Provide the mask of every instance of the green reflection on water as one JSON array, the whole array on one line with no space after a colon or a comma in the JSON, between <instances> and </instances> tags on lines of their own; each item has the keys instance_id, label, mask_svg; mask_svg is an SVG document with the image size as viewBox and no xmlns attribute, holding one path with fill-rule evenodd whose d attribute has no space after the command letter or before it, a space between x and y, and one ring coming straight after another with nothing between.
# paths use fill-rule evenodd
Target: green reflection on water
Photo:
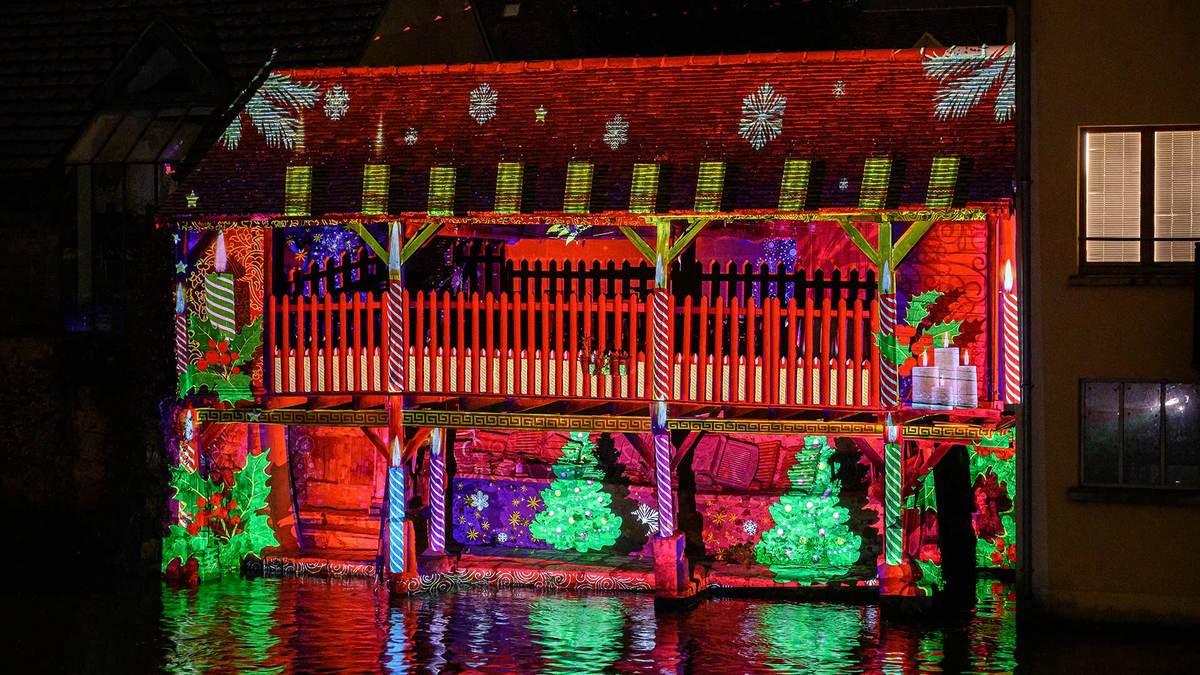
<instances>
[{"instance_id":1,"label":"green reflection on water","mask_svg":"<svg viewBox=\"0 0 1200 675\"><path fill-rule=\"evenodd\" d=\"M278 621L274 615L279 606L279 590L276 582L268 580L249 582L236 579L203 583L198 588L179 589L163 586L163 621L171 646L164 667L165 672L187 674L208 672L213 669L238 672L281 673L285 667L268 663L279 640L271 631Z\"/></svg>"},{"instance_id":2,"label":"green reflection on water","mask_svg":"<svg viewBox=\"0 0 1200 675\"><path fill-rule=\"evenodd\" d=\"M783 603L755 605L751 610L750 625L757 631L757 639L764 648L767 666L779 673L814 673L819 674L844 672L859 662L860 657L855 653L861 637L877 629L877 614L864 608L823 604L804 604Z\"/></svg>"},{"instance_id":3,"label":"green reflection on water","mask_svg":"<svg viewBox=\"0 0 1200 675\"><path fill-rule=\"evenodd\" d=\"M542 646L542 655L549 663L565 672L585 674L590 673L604 673L617 660L625 621L624 606L615 597L596 597L571 599L548 596L538 598L531 604L528 625L535 635L534 642Z\"/></svg>"}]
</instances>

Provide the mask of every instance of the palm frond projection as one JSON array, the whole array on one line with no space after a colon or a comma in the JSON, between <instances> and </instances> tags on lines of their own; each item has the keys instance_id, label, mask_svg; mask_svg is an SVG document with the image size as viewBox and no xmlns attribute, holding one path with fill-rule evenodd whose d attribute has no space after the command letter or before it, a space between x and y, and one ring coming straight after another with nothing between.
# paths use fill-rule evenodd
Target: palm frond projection
<instances>
[{"instance_id":1,"label":"palm frond projection","mask_svg":"<svg viewBox=\"0 0 1200 675\"><path fill-rule=\"evenodd\" d=\"M940 119L957 118L963 117L981 102L988 93L994 91L995 100L993 108L996 122L1010 121L1015 107L1015 47L1010 45L997 49L952 47L943 54L929 57L924 61L924 72L926 76L937 81L940 86L934 98L936 116Z\"/></svg>"}]
</instances>

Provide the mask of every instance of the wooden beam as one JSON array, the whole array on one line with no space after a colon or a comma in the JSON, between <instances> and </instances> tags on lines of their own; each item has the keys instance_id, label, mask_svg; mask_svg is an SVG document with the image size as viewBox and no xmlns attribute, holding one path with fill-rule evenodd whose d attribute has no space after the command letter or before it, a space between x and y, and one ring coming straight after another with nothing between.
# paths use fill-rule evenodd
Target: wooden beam
<instances>
[{"instance_id":1,"label":"wooden beam","mask_svg":"<svg viewBox=\"0 0 1200 675\"><path fill-rule=\"evenodd\" d=\"M713 218L699 218L697 219L689 219L688 226L681 236L669 248L669 254L664 262L668 264L673 263L693 241L705 227L712 222Z\"/></svg>"},{"instance_id":2,"label":"wooden beam","mask_svg":"<svg viewBox=\"0 0 1200 675\"><path fill-rule=\"evenodd\" d=\"M405 444L403 452L403 461L408 462L432 432L433 427L419 427L412 435Z\"/></svg>"},{"instance_id":3,"label":"wooden beam","mask_svg":"<svg viewBox=\"0 0 1200 675\"><path fill-rule=\"evenodd\" d=\"M439 220L432 222L426 222L421 225L414 236L405 242L401 254L401 262L402 264L423 247L443 226Z\"/></svg>"},{"instance_id":4,"label":"wooden beam","mask_svg":"<svg viewBox=\"0 0 1200 675\"><path fill-rule=\"evenodd\" d=\"M359 427L364 435L372 445L380 454L383 458L385 462L390 462L390 455L387 448L387 444L373 429L366 427Z\"/></svg>"},{"instance_id":5,"label":"wooden beam","mask_svg":"<svg viewBox=\"0 0 1200 675\"><path fill-rule=\"evenodd\" d=\"M200 442L198 446L198 451L202 453L219 439L229 425L224 423L212 423L205 428L200 435Z\"/></svg>"},{"instance_id":6,"label":"wooden beam","mask_svg":"<svg viewBox=\"0 0 1200 675\"><path fill-rule=\"evenodd\" d=\"M268 397L264 397L263 404L265 409L277 409L288 408L307 404L309 400L309 396L298 396L275 395Z\"/></svg>"},{"instance_id":7,"label":"wooden beam","mask_svg":"<svg viewBox=\"0 0 1200 675\"><path fill-rule=\"evenodd\" d=\"M906 256L920 239L925 235L935 222L933 221L917 221L912 224L896 243L893 248L891 256L891 265L893 270L897 268L899 264Z\"/></svg>"},{"instance_id":8,"label":"wooden beam","mask_svg":"<svg viewBox=\"0 0 1200 675\"><path fill-rule=\"evenodd\" d=\"M347 229L355 232L380 259L386 261L388 257L388 252L360 222L350 222L346 224Z\"/></svg>"},{"instance_id":9,"label":"wooden beam","mask_svg":"<svg viewBox=\"0 0 1200 675\"><path fill-rule=\"evenodd\" d=\"M349 395L317 395L312 397L308 408L315 410L335 407L350 404L353 400L353 396Z\"/></svg>"},{"instance_id":10,"label":"wooden beam","mask_svg":"<svg viewBox=\"0 0 1200 675\"><path fill-rule=\"evenodd\" d=\"M638 234L630 226L623 224L617 224L618 229L635 247L642 256L651 264L655 264L656 258L654 249Z\"/></svg>"},{"instance_id":11,"label":"wooden beam","mask_svg":"<svg viewBox=\"0 0 1200 675\"><path fill-rule=\"evenodd\" d=\"M878 268L881 264L879 253L876 249L872 247L860 230L848 218L838 218L838 223L850 239L863 254Z\"/></svg>"},{"instance_id":12,"label":"wooden beam","mask_svg":"<svg viewBox=\"0 0 1200 675\"><path fill-rule=\"evenodd\" d=\"M636 450L646 463L652 473L654 469L654 455L653 450L650 444L646 443L644 438L641 434L626 432L623 435L633 448Z\"/></svg>"}]
</instances>

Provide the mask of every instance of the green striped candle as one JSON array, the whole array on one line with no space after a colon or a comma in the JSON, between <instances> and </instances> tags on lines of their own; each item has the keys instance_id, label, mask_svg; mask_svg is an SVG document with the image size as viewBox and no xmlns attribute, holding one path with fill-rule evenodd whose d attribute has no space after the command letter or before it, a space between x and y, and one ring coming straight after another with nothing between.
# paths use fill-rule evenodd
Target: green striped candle
<instances>
[{"instance_id":1,"label":"green striped candle","mask_svg":"<svg viewBox=\"0 0 1200 675\"><path fill-rule=\"evenodd\" d=\"M219 232L217 238L215 256L215 273L205 276L205 282L209 319L213 326L226 338L232 338L236 332L234 278L232 274L226 274L226 252L223 232Z\"/></svg>"},{"instance_id":2,"label":"green striped candle","mask_svg":"<svg viewBox=\"0 0 1200 675\"><path fill-rule=\"evenodd\" d=\"M898 442L899 430L889 413L885 427L885 440L884 451L885 473L884 533L885 537L884 548L885 564L898 565L902 562L903 542L902 504L902 484L903 459L902 446Z\"/></svg>"}]
</instances>

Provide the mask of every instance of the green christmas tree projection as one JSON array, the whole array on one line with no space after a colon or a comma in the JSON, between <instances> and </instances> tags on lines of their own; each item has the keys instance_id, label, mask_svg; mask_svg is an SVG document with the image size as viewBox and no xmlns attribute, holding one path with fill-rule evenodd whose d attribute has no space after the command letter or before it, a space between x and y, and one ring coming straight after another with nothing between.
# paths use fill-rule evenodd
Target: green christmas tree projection
<instances>
[{"instance_id":1,"label":"green christmas tree projection","mask_svg":"<svg viewBox=\"0 0 1200 675\"><path fill-rule=\"evenodd\" d=\"M260 553L265 546L279 546L266 514L258 512L266 508L270 488L267 484L269 459L267 449L256 455L248 454L245 467L235 472L233 485L201 477L179 466L171 466L172 482L179 508L187 514L187 525L170 525L170 533L163 541L162 570L166 571L172 560L178 559L185 564L189 558L197 559L199 579L217 578L223 573L239 571L244 555Z\"/></svg>"},{"instance_id":2,"label":"green christmas tree projection","mask_svg":"<svg viewBox=\"0 0 1200 675\"><path fill-rule=\"evenodd\" d=\"M528 527L533 538L542 540L559 550L575 549L580 552L600 549L615 543L620 534L622 519L610 510L611 496L603 492L599 479L602 475L594 453L595 445L586 432L571 432L569 442L564 446L562 459L553 468L558 479L540 494L547 509L538 514L534 523Z\"/></svg>"},{"instance_id":3,"label":"green christmas tree projection","mask_svg":"<svg viewBox=\"0 0 1200 675\"><path fill-rule=\"evenodd\" d=\"M778 583L797 582L802 585L821 583L846 574L860 556L861 538L849 529L849 510L838 505L841 485L833 476L837 466L829 461L835 450L825 437L807 437L794 465L788 472L793 488L769 509L776 526L762 533L760 541L754 547L757 562L768 565Z\"/></svg>"}]
</instances>

